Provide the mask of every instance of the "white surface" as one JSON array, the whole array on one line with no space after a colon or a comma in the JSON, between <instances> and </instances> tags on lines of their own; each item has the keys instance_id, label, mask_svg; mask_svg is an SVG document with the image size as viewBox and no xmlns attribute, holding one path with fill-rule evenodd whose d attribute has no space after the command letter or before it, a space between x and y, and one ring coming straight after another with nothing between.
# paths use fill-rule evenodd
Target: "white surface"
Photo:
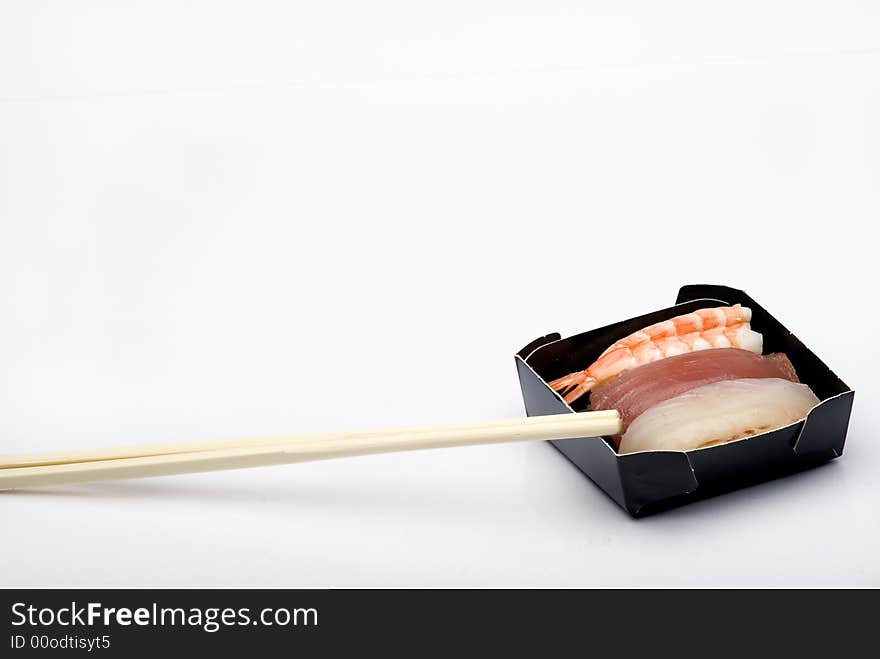
<instances>
[{"instance_id":1,"label":"white surface","mask_svg":"<svg viewBox=\"0 0 880 659\"><path fill-rule=\"evenodd\" d=\"M880 585L876 303L880 165L880 17L874 2L642 3L525 2L337 3L210 2L198 3L3 3L0 13L0 440L3 452L307 430L381 427L490 419L523 413L512 356L521 345L550 330L573 333L669 305L682 283L717 282L743 287L788 325L858 392L845 457L826 467L638 521L631 520L549 446L539 444L453 449L236 472L93 485L0 495L0 584L24 586Z\"/></svg>"}]
</instances>

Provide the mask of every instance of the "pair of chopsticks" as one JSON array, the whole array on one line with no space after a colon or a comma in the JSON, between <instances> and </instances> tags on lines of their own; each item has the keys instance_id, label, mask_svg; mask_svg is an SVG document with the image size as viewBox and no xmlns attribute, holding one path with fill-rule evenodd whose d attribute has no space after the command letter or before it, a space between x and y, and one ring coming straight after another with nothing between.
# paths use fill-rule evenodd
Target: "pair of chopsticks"
<instances>
[{"instance_id":1,"label":"pair of chopsticks","mask_svg":"<svg viewBox=\"0 0 880 659\"><path fill-rule=\"evenodd\" d=\"M621 426L617 410L510 419L474 424L462 424L377 431L305 434L128 447L67 452L0 456L0 490L213 471L284 464L392 452L537 440L556 440L620 434Z\"/></svg>"}]
</instances>

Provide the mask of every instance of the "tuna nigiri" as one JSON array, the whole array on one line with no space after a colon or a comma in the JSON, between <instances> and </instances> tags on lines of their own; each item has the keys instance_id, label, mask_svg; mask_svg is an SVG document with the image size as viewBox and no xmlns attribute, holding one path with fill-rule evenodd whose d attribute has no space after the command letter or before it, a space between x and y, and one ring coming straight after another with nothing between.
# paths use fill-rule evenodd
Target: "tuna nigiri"
<instances>
[{"instance_id":1,"label":"tuna nigiri","mask_svg":"<svg viewBox=\"0 0 880 659\"><path fill-rule=\"evenodd\" d=\"M619 450L622 454L648 450L668 450L685 451L731 441L790 424L803 418L819 401L809 387L783 378L748 378L719 381L692 389L651 407L634 419L621 439Z\"/></svg>"},{"instance_id":2,"label":"tuna nigiri","mask_svg":"<svg viewBox=\"0 0 880 659\"><path fill-rule=\"evenodd\" d=\"M617 409L620 413L624 432L635 418L653 406L697 387L725 380L748 378L780 378L795 382L799 382L794 368L786 355L779 353L763 356L746 350L734 348L719 348L681 354L650 363L628 371L590 393L590 410L606 410Z\"/></svg>"}]
</instances>

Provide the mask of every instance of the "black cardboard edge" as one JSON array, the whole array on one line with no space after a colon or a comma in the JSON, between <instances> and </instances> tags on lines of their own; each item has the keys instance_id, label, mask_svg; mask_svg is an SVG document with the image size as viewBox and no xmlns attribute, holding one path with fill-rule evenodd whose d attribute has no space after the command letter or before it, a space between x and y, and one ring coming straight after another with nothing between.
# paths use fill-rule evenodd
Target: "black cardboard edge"
<instances>
[{"instance_id":1,"label":"black cardboard edge","mask_svg":"<svg viewBox=\"0 0 880 659\"><path fill-rule=\"evenodd\" d=\"M675 304L681 304L692 301L706 299L716 299L729 300L746 298L754 303L754 301L742 290L722 285L702 284L690 284L680 287Z\"/></svg>"},{"instance_id":2,"label":"black cardboard edge","mask_svg":"<svg viewBox=\"0 0 880 659\"><path fill-rule=\"evenodd\" d=\"M802 428L794 444L793 449L798 455L813 455L831 452L829 459L838 457L843 454L846 436L854 400L854 391L849 391L840 394L830 399L823 401L809 412ZM840 435L829 445L827 438L836 435ZM836 432L841 423L842 418L843 432Z\"/></svg>"},{"instance_id":3,"label":"black cardboard edge","mask_svg":"<svg viewBox=\"0 0 880 659\"><path fill-rule=\"evenodd\" d=\"M650 452L621 455L614 453L619 462L627 511L635 517L640 516L646 506L661 501L680 499L689 495L693 495L700 489L695 470L688 453L680 451L654 451Z\"/></svg>"},{"instance_id":4,"label":"black cardboard edge","mask_svg":"<svg viewBox=\"0 0 880 659\"><path fill-rule=\"evenodd\" d=\"M561 335L557 332L553 332L537 339L529 343L516 353L521 359L526 360L532 352L543 346L561 339Z\"/></svg>"},{"instance_id":5,"label":"black cardboard edge","mask_svg":"<svg viewBox=\"0 0 880 659\"><path fill-rule=\"evenodd\" d=\"M560 440L548 442L554 447L616 503L623 508L627 508L622 479L615 453L601 437ZM521 356L517 355L515 359L527 417L568 413L573 411L546 384Z\"/></svg>"},{"instance_id":6,"label":"black cardboard edge","mask_svg":"<svg viewBox=\"0 0 880 659\"><path fill-rule=\"evenodd\" d=\"M659 451L631 454L621 456L601 437L583 437L549 442L554 447L616 503L636 518L645 506L659 500L665 500L692 494L698 489L698 483L688 454L680 451ZM518 354L515 359L522 390L527 416L568 413L572 411L529 365Z\"/></svg>"}]
</instances>

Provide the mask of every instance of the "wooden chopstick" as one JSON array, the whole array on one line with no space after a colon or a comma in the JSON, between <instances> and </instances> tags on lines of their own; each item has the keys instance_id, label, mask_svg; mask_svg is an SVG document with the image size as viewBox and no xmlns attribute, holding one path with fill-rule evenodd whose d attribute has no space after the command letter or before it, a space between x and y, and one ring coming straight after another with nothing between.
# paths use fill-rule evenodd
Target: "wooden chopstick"
<instances>
[{"instance_id":1,"label":"wooden chopstick","mask_svg":"<svg viewBox=\"0 0 880 659\"><path fill-rule=\"evenodd\" d=\"M252 438L87 451L11 456L4 458L0 470L0 489L7 489L179 474L273 465L401 451L535 440L553 440L618 434L621 428L618 414L614 410L511 419L489 422L367 432L320 433L268 438Z\"/></svg>"},{"instance_id":2,"label":"wooden chopstick","mask_svg":"<svg viewBox=\"0 0 880 659\"><path fill-rule=\"evenodd\" d=\"M284 445L309 439L320 441L345 437L353 440L378 436L407 435L418 436L435 433L439 430L450 432L466 431L476 428L523 428L543 425L551 418L554 422L579 424L583 422L581 414L561 414L556 415L496 420L474 424L451 424L440 427L413 427L375 431L330 432L293 434L244 438L116 447L104 449L90 449L74 451L0 455L0 470L4 469L120 459L251 447ZM617 411L590 412L590 418L618 419Z\"/></svg>"}]
</instances>

